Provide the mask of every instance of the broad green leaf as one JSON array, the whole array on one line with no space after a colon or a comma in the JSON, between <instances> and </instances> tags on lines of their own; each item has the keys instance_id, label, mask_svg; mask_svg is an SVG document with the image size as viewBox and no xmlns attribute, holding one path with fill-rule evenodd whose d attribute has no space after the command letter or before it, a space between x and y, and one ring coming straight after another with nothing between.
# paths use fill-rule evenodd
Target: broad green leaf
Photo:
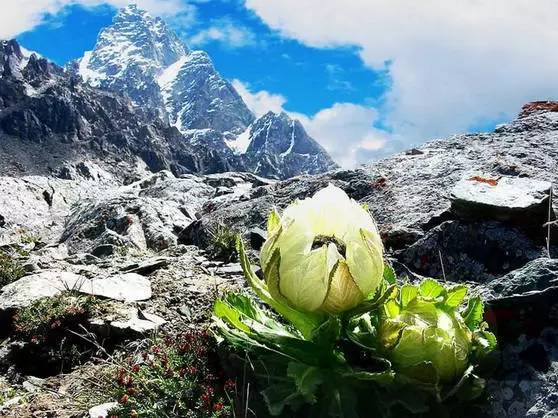
<instances>
[{"instance_id":1,"label":"broad green leaf","mask_svg":"<svg viewBox=\"0 0 558 418\"><path fill-rule=\"evenodd\" d=\"M368 312L358 317L352 318L346 326L345 330L348 338L355 344L366 350L375 351L378 346L378 333L376 325L372 323L372 317Z\"/></svg>"},{"instance_id":2,"label":"broad green leaf","mask_svg":"<svg viewBox=\"0 0 558 418\"><path fill-rule=\"evenodd\" d=\"M254 348L261 348L288 358L310 365L332 367L342 361L337 352L333 350L331 346L323 346L304 339L296 332L292 332L285 326L269 316L246 296L230 294L227 298L216 303L216 308L214 312L214 321L227 340L232 339L234 343L251 350L249 343L253 341Z\"/></svg>"},{"instance_id":3,"label":"broad green leaf","mask_svg":"<svg viewBox=\"0 0 558 418\"><path fill-rule=\"evenodd\" d=\"M385 370L387 371L377 372L377 373L365 371L358 371L346 373L342 377L364 381L373 382L383 385L385 385L393 382L395 374L392 370Z\"/></svg>"},{"instance_id":4,"label":"broad green leaf","mask_svg":"<svg viewBox=\"0 0 558 418\"><path fill-rule=\"evenodd\" d=\"M447 306L455 308L459 306L466 296L468 291L467 285L457 285L448 289L445 301L445 303Z\"/></svg>"},{"instance_id":5,"label":"broad green leaf","mask_svg":"<svg viewBox=\"0 0 558 418\"><path fill-rule=\"evenodd\" d=\"M392 285L396 283L396 276L395 271L392 266L386 263L385 263L384 267L384 271L383 275L384 279L388 284Z\"/></svg>"},{"instance_id":6,"label":"broad green leaf","mask_svg":"<svg viewBox=\"0 0 558 418\"><path fill-rule=\"evenodd\" d=\"M434 299L442 295L445 290L443 286L434 279L426 279L420 283L419 289L420 295L426 298L432 298Z\"/></svg>"},{"instance_id":7,"label":"broad green leaf","mask_svg":"<svg viewBox=\"0 0 558 418\"><path fill-rule=\"evenodd\" d=\"M322 370L316 367L312 367L301 363L294 362L290 362L287 371L287 375L293 379L299 393L305 398L308 403L316 403L316 393L321 383L323 382L324 378Z\"/></svg>"},{"instance_id":8,"label":"broad green leaf","mask_svg":"<svg viewBox=\"0 0 558 418\"><path fill-rule=\"evenodd\" d=\"M349 387L345 387L341 384L338 384L334 387L330 387L330 389L327 393L327 397L322 404L323 406L320 413L320 417L351 418L360 418L357 410L358 400L353 390Z\"/></svg>"},{"instance_id":9,"label":"broad green leaf","mask_svg":"<svg viewBox=\"0 0 558 418\"><path fill-rule=\"evenodd\" d=\"M369 300L365 301L353 309L349 311L345 312L344 317L349 318L362 315L362 314L373 311L385 304L389 299L396 300L399 290L396 285L391 285L382 293L378 294L376 298Z\"/></svg>"},{"instance_id":10,"label":"broad green leaf","mask_svg":"<svg viewBox=\"0 0 558 418\"><path fill-rule=\"evenodd\" d=\"M250 328L243 323L241 319L241 313L222 300L217 300L214 305L214 313L217 317L222 318L226 318L231 325L249 335L251 332Z\"/></svg>"},{"instance_id":11,"label":"broad green leaf","mask_svg":"<svg viewBox=\"0 0 558 418\"><path fill-rule=\"evenodd\" d=\"M474 333L474 338L479 347L477 349L481 351L480 355L484 355L489 353L494 350L497 346L497 340L495 335L491 332L487 330L482 330Z\"/></svg>"},{"instance_id":12,"label":"broad green leaf","mask_svg":"<svg viewBox=\"0 0 558 418\"><path fill-rule=\"evenodd\" d=\"M395 300L391 299L385 303L384 307L385 311L388 316L388 317L393 318L397 316L400 312L400 306Z\"/></svg>"},{"instance_id":13,"label":"broad green leaf","mask_svg":"<svg viewBox=\"0 0 558 418\"><path fill-rule=\"evenodd\" d=\"M484 308L483 301L477 296L469 299L467 307L463 314L463 318L465 323L472 332L480 325L483 320Z\"/></svg>"},{"instance_id":14,"label":"broad green leaf","mask_svg":"<svg viewBox=\"0 0 558 418\"><path fill-rule=\"evenodd\" d=\"M270 306L287 320L293 324L306 338L310 337L313 330L319 326L325 319L323 315L318 314L304 313L297 311L282 303L273 299L270 294L266 284L256 276L251 267L250 262L246 253L243 241L239 236L237 243L237 248L239 256L239 260L245 276L248 282L258 297Z\"/></svg>"},{"instance_id":15,"label":"broad green leaf","mask_svg":"<svg viewBox=\"0 0 558 418\"><path fill-rule=\"evenodd\" d=\"M304 399L299 394L294 383L277 383L269 386L261 392L269 411L272 416L279 416L283 414L285 408L289 406L295 411L304 403Z\"/></svg>"},{"instance_id":16,"label":"broad green leaf","mask_svg":"<svg viewBox=\"0 0 558 418\"><path fill-rule=\"evenodd\" d=\"M406 284L401 287L400 294L401 305L403 309L413 300L417 297L418 293L418 288L415 286L410 284Z\"/></svg>"},{"instance_id":17,"label":"broad green leaf","mask_svg":"<svg viewBox=\"0 0 558 418\"><path fill-rule=\"evenodd\" d=\"M340 337L341 333L341 320L335 316L331 316L317 328L313 331L311 339L314 343L323 347L329 347L333 350L334 345L336 344Z\"/></svg>"}]
</instances>

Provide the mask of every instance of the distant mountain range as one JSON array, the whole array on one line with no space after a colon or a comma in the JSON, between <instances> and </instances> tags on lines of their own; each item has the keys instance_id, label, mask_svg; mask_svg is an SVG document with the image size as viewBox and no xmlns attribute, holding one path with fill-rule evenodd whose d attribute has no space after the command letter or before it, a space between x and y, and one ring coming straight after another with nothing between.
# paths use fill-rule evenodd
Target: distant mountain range
<instances>
[{"instance_id":1,"label":"distant mountain range","mask_svg":"<svg viewBox=\"0 0 558 418\"><path fill-rule=\"evenodd\" d=\"M306 133L302 125L285 113L277 114L269 112L257 120L233 86L216 71L209 56L204 51L191 51L160 18L154 18L133 4L117 12L112 25L101 31L94 49L85 53L82 58L61 68L38 54L26 50L14 40L0 42L0 174L54 174L60 176L80 176L82 164L111 172L124 180L142 175L143 171L171 170L176 174L245 171L269 178L282 179L303 174L318 174L338 167L322 147Z\"/></svg>"}]
</instances>

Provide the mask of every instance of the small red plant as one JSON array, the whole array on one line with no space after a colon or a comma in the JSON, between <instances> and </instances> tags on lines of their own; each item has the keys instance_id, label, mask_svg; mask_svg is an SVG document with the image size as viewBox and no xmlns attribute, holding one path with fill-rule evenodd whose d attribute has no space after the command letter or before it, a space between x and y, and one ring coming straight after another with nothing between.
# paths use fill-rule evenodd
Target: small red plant
<instances>
[{"instance_id":1,"label":"small red plant","mask_svg":"<svg viewBox=\"0 0 558 418\"><path fill-rule=\"evenodd\" d=\"M233 380L229 379L219 365L217 354L213 348L214 342L208 333L201 331L190 331L177 336L169 336L159 339L143 352L129 359L124 366L118 369L115 376L117 387L115 398L119 400L119 406L112 412L118 416L132 416L151 417L170 416L174 417L193 416L204 418L233 417L233 402L236 386Z\"/></svg>"}]
</instances>

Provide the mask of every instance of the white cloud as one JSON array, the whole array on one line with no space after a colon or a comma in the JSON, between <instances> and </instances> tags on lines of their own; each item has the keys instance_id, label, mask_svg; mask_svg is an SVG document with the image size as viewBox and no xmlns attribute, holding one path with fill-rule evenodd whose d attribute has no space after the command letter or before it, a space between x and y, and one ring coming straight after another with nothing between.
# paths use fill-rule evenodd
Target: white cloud
<instances>
[{"instance_id":1,"label":"white cloud","mask_svg":"<svg viewBox=\"0 0 558 418\"><path fill-rule=\"evenodd\" d=\"M325 47L344 45L356 45L365 64L372 68L382 70L388 68L391 79L391 86L385 97L385 105L380 108L382 120L389 125L396 138L404 138L413 142L468 130L484 121L510 119L514 117L523 103L536 99L545 99L558 96L558 55L555 50L558 40L555 18L558 14L558 2L554 0L423 0L419 1L399 0L304 0L284 0L280 1L258 0L246 0L247 7L253 10L271 27L290 37L312 46Z\"/></svg>"},{"instance_id":2,"label":"white cloud","mask_svg":"<svg viewBox=\"0 0 558 418\"><path fill-rule=\"evenodd\" d=\"M264 90L256 92L251 91L248 85L239 80L236 79L232 81L233 86L241 96L248 107L258 118L269 111L272 111L278 113L283 111L283 106L287 101L285 97L279 94L275 94Z\"/></svg>"},{"instance_id":3,"label":"white cloud","mask_svg":"<svg viewBox=\"0 0 558 418\"><path fill-rule=\"evenodd\" d=\"M287 112L292 117L300 120L310 136L319 142L330 154L337 163L344 167L350 168L368 161L375 156L382 155L393 150L396 140L373 126L378 118L378 112L372 108L350 103L336 103L331 107L321 110L312 116L291 112ZM284 96L263 90L255 92L251 91L246 84L238 80L233 80L233 85L250 109L259 117L271 110L276 113L285 111L284 106L287 100Z\"/></svg>"},{"instance_id":4,"label":"white cloud","mask_svg":"<svg viewBox=\"0 0 558 418\"><path fill-rule=\"evenodd\" d=\"M392 139L384 132L373 127L378 118L378 112L372 108L350 103L337 103L330 107L322 110L310 117L299 114L291 114L302 122L310 136L317 140L330 154L337 163L344 167L350 168L369 161L376 154L383 153L385 148L389 146Z\"/></svg>"},{"instance_id":5,"label":"white cloud","mask_svg":"<svg viewBox=\"0 0 558 418\"><path fill-rule=\"evenodd\" d=\"M212 26L197 33L189 39L189 44L197 46L202 46L211 42L218 42L227 47L236 48L257 45L257 39L254 33L248 28L229 19L217 19L212 22Z\"/></svg>"},{"instance_id":6,"label":"white cloud","mask_svg":"<svg viewBox=\"0 0 558 418\"><path fill-rule=\"evenodd\" d=\"M2 13L0 13L0 39L7 39L15 37L21 33L32 29L43 22L48 15L53 15L59 12L66 6L78 4L87 7L93 7L106 4L116 7L124 7L130 3L135 3L140 7L156 15L167 16L173 15L191 7L190 5L186 4L181 0L137 0L133 1L127 0L8 0L2 1Z\"/></svg>"}]
</instances>

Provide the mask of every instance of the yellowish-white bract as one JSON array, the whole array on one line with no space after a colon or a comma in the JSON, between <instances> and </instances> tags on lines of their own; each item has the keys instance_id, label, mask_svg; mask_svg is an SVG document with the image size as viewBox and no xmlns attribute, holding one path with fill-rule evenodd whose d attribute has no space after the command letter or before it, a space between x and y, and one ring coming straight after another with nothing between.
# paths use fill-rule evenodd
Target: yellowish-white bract
<instances>
[{"instance_id":1,"label":"yellowish-white bract","mask_svg":"<svg viewBox=\"0 0 558 418\"><path fill-rule=\"evenodd\" d=\"M338 313L354 308L370 295L375 293L382 282L384 268L383 257L383 245L375 222L367 209L352 199L340 188L331 185L318 191L312 198L297 201L287 207L281 217L276 211L272 212L268 221L268 238L261 250L261 263L269 290L273 297L300 311Z\"/></svg>"}]
</instances>

